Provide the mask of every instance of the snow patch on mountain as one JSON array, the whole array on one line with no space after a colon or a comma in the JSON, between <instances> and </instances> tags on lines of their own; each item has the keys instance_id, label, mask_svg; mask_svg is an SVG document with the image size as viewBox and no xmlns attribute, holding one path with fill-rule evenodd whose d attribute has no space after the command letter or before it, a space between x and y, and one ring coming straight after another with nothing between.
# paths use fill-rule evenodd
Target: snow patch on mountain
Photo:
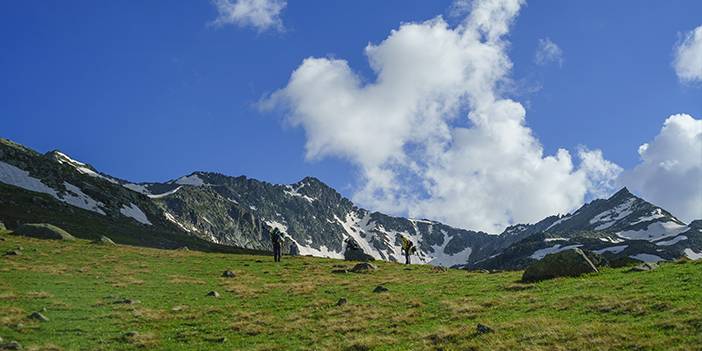
<instances>
[{"instance_id":1,"label":"snow patch on mountain","mask_svg":"<svg viewBox=\"0 0 702 351\"><path fill-rule=\"evenodd\" d=\"M0 161L0 182L22 188L28 190L48 194L58 199L56 190L46 185L40 180L29 175L29 172L23 170L10 164Z\"/></svg>"},{"instance_id":2,"label":"snow patch on mountain","mask_svg":"<svg viewBox=\"0 0 702 351\"><path fill-rule=\"evenodd\" d=\"M622 238L632 240L645 240L652 241L659 240L663 238L675 236L688 230L688 227L674 222L655 222L648 225L645 229L637 230L630 230L617 233L616 235Z\"/></svg>"},{"instance_id":3,"label":"snow patch on mountain","mask_svg":"<svg viewBox=\"0 0 702 351\"><path fill-rule=\"evenodd\" d=\"M467 247L462 251L452 254L446 254L445 249L448 244L450 240L445 230L441 230L444 236L442 245L433 245L432 248L434 250L428 263L432 265L450 267L458 265L465 265L467 262L472 252L472 247Z\"/></svg>"},{"instance_id":4,"label":"snow patch on mountain","mask_svg":"<svg viewBox=\"0 0 702 351\"><path fill-rule=\"evenodd\" d=\"M183 187L179 186L178 187L172 190L168 191L164 193L158 194L149 194L147 195L149 198L156 199L164 197L170 195L174 194L182 188Z\"/></svg>"},{"instance_id":5,"label":"snow patch on mountain","mask_svg":"<svg viewBox=\"0 0 702 351\"><path fill-rule=\"evenodd\" d=\"M670 240L658 241L657 240L656 245L661 246L668 246L673 245L681 241L689 239L684 235L680 235Z\"/></svg>"},{"instance_id":6,"label":"snow patch on mountain","mask_svg":"<svg viewBox=\"0 0 702 351\"><path fill-rule=\"evenodd\" d=\"M590 220L590 224L600 223L593 229L598 230L603 230L610 227L616 223L617 221L626 217L633 213L633 206L637 201L637 199L632 197L628 199L624 202L611 209L598 214Z\"/></svg>"},{"instance_id":7,"label":"snow patch on mountain","mask_svg":"<svg viewBox=\"0 0 702 351\"><path fill-rule=\"evenodd\" d=\"M148 196L152 193L144 186L143 185L130 183L127 183L122 186L128 189Z\"/></svg>"},{"instance_id":8,"label":"snow patch on mountain","mask_svg":"<svg viewBox=\"0 0 702 351\"><path fill-rule=\"evenodd\" d=\"M67 190L67 193L61 195L60 200L73 206L81 208L101 214L106 215L102 208L104 204L91 198L91 197L81 191L81 189L74 185L67 182L63 183Z\"/></svg>"},{"instance_id":9,"label":"snow patch on mountain","mask_svg":"<svg viewBox=\"0 0 702 351\"><path fill-rule=\"evenodd\" d=\"M306 195L299 193L299 190L305 186L307 184L303 183L296 188L294 188L290 185L286 185L286 190L284 190L284 193L292 197L298 197L303 199L311 203L316 200L315 199Z\"/></svg>"},{"instance_id":10,"label":"snow patch on mountain","mask_svg":"<svg viewBox=\"0 0 702 351\"><path fill-rule=\"evenodd\" d=\"M617 254L621 252L626 249L629 245L621 245L617 246L614 246L592 251L598 254L602 254L606 252L611 252L609 253Z\"/></svg>"},{"instance_id":11,"label":"snow patch on mountain","mask_svg":"<svg viewBox=\"0 0 702 351\"><path fill-rule=\"evenodd\" d=\"M533 259L539 260L543 259L547 254L552 254L571 249L577 248L583 246L580 244L575 245L561 246L560 244L556 244L556 245L549 247L537 250L529 257Z\"/></svg>"},{"instance_id":12,"label":"snow patch on mountain","mask_svg":"<svg viewBox=\"0 0 702 351\"><path fill-rule=\"evenodd\" d=\"M130 217L143 224L152 225L152 224L148 219L145 213L137 206L133 202L129 206L123 205L119 212L125 216Z\"/></svg>"},{"instance_id":13,"label":"snow patch on mountain","mask_svg":"<svg viewBox=\"0 0 702 351\"><path fill-rule=\"evenodd\" d=\"M176 180L175 183L181 185L201 186L205 185L204 179L200 178L197 174L193 174L188 176L184 176Z\"/></svg>"},{"instance_id":14,"label":"snow patch on mountain","mask_svg":"<svg viewBox=\"0 0 702 351\"><path fill-rule=\"evenodd\" d=\"M684 251L685 256L692 260L697 260L702 259L702 252L698 253L694 252L692 249L688 248L687 247Z\"/></svg>"},{"instance_id":15,"label":"snow patch on mountain","mask_svg":"<svg viewBox=\"0 0 702 351\"><path fill-rule=\"evenodd\" d=\"M650 215L642 217L631 223L629 224L634 225L640 223L656 220L657 219L666 217L660 208L656 208Z\"/></svg>"},{"instance_id":16,"label":"snow patch on mountain","mask_svg":"<svg viewBox=\"0 0 702 351\"><path fill-rule=\"evenodd\" d=\"M119 184L115 179L108 177L102 175L89 168L88 165L82 162L78 161L59 151L55 151L52 153L56 156L55 160L60 163L69 165L73 167L80 173L88 175L94 177L103 179L115 184Z\"/></svg>"},{"instance_id":17,"label":"snow patch on mountain","mask_svg":"<svg viewBox=\"0 0 702 351\"><path fill-rule=\"evenodd\" d=\"M67 191L61 194L56 190L48 186L38 179L30 176L29 172L21 169L10 164L0 161L0 182L19 187L31 191L47 194L62 202L66 203L73 206L88 210L104 215L106 215L102 208L104 205L102 202L96 201L86 194L82 192L80 188L67 182L64 182Z\"/></svg>"},{"instance_id":18,"label":"snow patch on mountain","mask_svg":"<svg viewBox=\"0 0 702 351\"><path fill-rule=\"evenodd\" d=\"M666 260L656 255L649 254L645 253L642 253L638 254L629 256L630 258L645 262L657 262L664 261Z\"/></svg>"},{"instance_id":19,"label":"snow patch on mountain","mask_svg":"<svg viewBox=\"0 0 702 351\"><path fill-rule=\"evenodd\" d=\"M544 230L544 232L558 225L571 218L573 216L569 215L565 215L557 220Z\"/></svg>"},{"instance_id":20,"label":"snow patch on mountain","mask_svg":"<svg viewBox=\"0 0 702 351\"><path fill-rule=\"evenodd\" d=\"M190 225L186 225L178 221L175 216L168 212L164 211L164 217L169 221L177 225L183 230L190 233L199 231L195 227Z\"/></svg>"}]
</instances>

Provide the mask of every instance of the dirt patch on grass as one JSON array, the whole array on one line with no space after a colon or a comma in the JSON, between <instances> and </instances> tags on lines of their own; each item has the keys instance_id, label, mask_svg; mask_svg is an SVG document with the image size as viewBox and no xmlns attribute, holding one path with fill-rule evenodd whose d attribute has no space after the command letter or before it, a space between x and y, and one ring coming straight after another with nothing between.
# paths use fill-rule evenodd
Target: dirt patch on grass
<instances>
[{"instance_id":1,"label":"dirt patch on grass","mask_svg":"<svg viewBox=\"0 0 702 351\"><path fill-rule=\"evenodd\" d=\"M170 276L169 277L169 283L174 284L182 284L203 285L207 283L203 280L191 277L180 275L172 275Z\"/></svg>"}]
</instances>

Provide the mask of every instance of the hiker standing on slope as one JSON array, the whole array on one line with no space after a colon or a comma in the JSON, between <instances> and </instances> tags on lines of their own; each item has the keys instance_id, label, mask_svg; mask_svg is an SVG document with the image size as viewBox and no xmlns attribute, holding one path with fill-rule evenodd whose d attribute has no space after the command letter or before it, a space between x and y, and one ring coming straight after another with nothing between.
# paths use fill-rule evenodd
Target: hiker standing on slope
<instances>
[{"instance_id":1,"label":"hiker standing on slope","mask_svg":"<svg viewBox=\"0 0 702 351\"><path fill-rule=\"evenodd\" d=\"M282 236L280 232L277 228L274 228L270 235L271 237L272 244L273 248L274 260L276 262L280 262L281 260L281 252L282 240Z\"/></svg>"},{"instance_id":2,"label":"hiker standing on slope","mask_svg":"<svg viewBox=\"0 0 702 351\"><path fill-rule=\"evenodd\" d=\"M416 252L416 248L414 245L414 243L404 236L401 236L402 242L402 252L404 253L405 257L405 264L410 264L410 256Z\"/></svg>"}]
</instances>

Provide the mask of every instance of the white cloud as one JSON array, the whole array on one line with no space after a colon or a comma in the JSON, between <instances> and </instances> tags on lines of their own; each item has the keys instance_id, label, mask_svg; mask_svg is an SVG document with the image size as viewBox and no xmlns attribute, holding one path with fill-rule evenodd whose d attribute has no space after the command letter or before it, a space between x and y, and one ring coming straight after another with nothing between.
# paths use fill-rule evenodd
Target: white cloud
<instances>
[{"instance_id":1,"label":"white cloud","mask_svg":"<svg viewBox=\"0 0 702 351\"><path fill-rule=\"evenodd\" d=\"M283 25L279 15L286 6L288 0L212 0L213 5L217 8L218 16L212 23L218 26L231 24L243 27L248 26L256 28L259 31L265 31L270 29L283 30Z\"/></svg>"},{"instance_id":2,"label":"white cloud","mask_svg":"<svg viewBox=\"0 0 702 351\"><path fill-rule=\"evenodd\" d=\"M702 26L700 26L685 35L683 39L675 48L675 56L673 64L677 75L680 81L687 82L702 82Z\"/></svg>"},{"instance_id":3,"label":"white cloud","mask_svg":"<svg viewBox=\"0 0 702 351\"><path fill-rule=\"evenodd\" d=\"M624 172L620 181L647 200L666 209L683 220L688 221L696 219L702 219L702 121L686 114L678 114L669 117L665 122L659 134L650 142L639 147L641 162L634 169Z\"/></svg>"},{"instance_id":4,"label":"white cloud","mask_svg":"<svg viewBox=\"0 0 702 351\"><path fill-rule=\"evenodd\" d=\"M508 82L512 64L506 53L509 44L504 37L523 2L519 0L471 1L469 14L461 24L452 29L440 16L426 22L403 24L378 45L369 44L364 51L377 78L368 83L353 72L345 59L307 58L292 74L287 86L273 94L264 104L287 106L292 125L302 126L306 133L306 158L342 157L359 166L364 182L354 195L354 200L375 210L441 220L456 226L498 232L511 223L536 221L554 213L567 212L582 204L586 196L606 192L621 168L603 159L601 151L579 150L577 165L567 150L561 149L554 155L544 155L543 147L526 124L524 107L518 102L499 96L500 86ZM467 118L461 117L464 110L469 110Z\"/></svg>"},{"instance_id":5,"label":"white cloud","mask_svg":"<svg viewBox=\"0 0 702 351\"><path fill-rule=\"evenodd\" d=\"M559 67L563 62L563 53L560 47L548 38L543 39L539 39L537 50L533 61L539 65L545 65L552 62L555 62L559 64Z\"/></svg>"}]
</instances>

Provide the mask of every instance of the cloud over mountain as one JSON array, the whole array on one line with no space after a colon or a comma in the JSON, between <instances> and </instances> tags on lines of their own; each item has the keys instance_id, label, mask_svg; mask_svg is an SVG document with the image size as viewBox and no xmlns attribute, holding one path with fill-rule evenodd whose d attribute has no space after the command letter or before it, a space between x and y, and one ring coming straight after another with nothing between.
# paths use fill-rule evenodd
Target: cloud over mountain
<instances>
[{"instance_id":1,"label":"cloud over mountain","mask_svg":"<svg viewBox=\"0 0 702 351\"><path fill-rule=\"evenodd\" d=\"M640 146L639 151L641 162L634 169L624 172L621 181L639 194L667 208L683 220L689 221L702 218L702 121L686 114L678 114L669 117L665 122L659 134L650 142Z\"/></svg>"},{"instance_id":2,"label":"cloud over mountain","mask_svg":"<svg viewBox=\"0 0 702 351\"><path fill-rule=\"evenodd\" d=\"M555 155L545 155L543 147L527 125L525 108L519 103L500 95L500 86L508 81L512 63L507 55L508 42L505 38L522 4L519 0L471 1L468 16L453 29L440 16L426 22L403 24L379 44L370 44L364 49L376 77L374 81L364 82L343 59L307 58L292 74L287 86L273 94L265 103L287 106L292 124L303 127L307 135L306 158L315 159L331 156L344 158L358 166L363 176L363 183L353 197L362 204L380 210L442 220L453 225L498 232L510 223L535 221L549 214L569 211L582 204L586 195L606 192L621 168L603 158L601 151L581 149L575 158L566 149L559 149Z\"/></svg>"}]
</instances>

